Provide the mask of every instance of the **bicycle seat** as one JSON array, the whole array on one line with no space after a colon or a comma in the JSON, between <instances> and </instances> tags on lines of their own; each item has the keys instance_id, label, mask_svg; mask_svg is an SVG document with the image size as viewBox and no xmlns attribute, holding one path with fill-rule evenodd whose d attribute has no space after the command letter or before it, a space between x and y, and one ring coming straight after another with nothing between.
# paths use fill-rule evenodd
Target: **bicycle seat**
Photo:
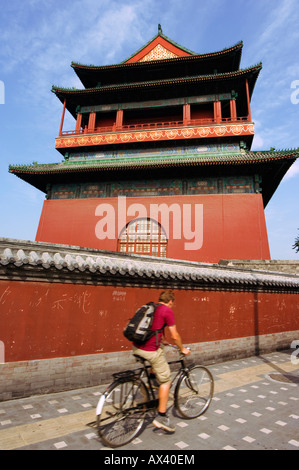
<instances>
[{"instance_id":1,"label":"bicycle seat","mask_svg":"<svg viewBox=\"0 0 299 470\"><path fill-rule=\"evenodd\" d=\"M144 364L146 360L147 359L145 359L142 357L136 354L133 354L137 361L142 362Z\"/></svg>"}]
</instances>

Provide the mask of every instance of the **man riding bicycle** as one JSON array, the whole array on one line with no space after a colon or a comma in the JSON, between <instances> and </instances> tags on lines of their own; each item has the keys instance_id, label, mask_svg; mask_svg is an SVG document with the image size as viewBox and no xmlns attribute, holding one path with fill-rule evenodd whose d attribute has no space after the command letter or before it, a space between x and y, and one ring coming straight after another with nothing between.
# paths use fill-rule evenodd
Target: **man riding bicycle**
<instances>
[{"instance_id":1,"label":"man riding bicycle","mask_svg":"<svg viewBox=\"0 0 299 470\"><path fill-rule=\"evenodd\" d=\"M158 397L159 399L158 414L153 421L153 425L170 432L175 432L175 427L170 421L166 413L167 409L167 405L171 383L171 375L170 368L168 363L162 346L163 342L163 327L168 326L170 332L171 338L182 353L186 355L190 354L190 350L184 347L179 333L176 327L174 314L172 310L175 298L174 294L171 290L166 290L160 294L159 300L159 304L154 313L154 318L152 326L152 330L162 330L155 335L142 345L133 343L133 353L147 360L151 365L154 373L159 383L159 392Z\"/></svg>"}]
</instances>

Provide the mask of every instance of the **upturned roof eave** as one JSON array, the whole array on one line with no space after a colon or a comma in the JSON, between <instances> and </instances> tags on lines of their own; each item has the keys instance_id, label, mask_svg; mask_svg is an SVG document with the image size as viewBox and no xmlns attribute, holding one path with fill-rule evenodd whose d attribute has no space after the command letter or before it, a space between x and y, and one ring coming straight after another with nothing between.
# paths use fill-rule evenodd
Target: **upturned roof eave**
<instances>
[{"instance_id":1,"label":"upturned roof eave","mask_svg":"<svg viewBox=\"0 0 299 470\"><path fill-rule=\"evenodd\" d=\"M218 52L202 54L198 54L184 48L179 49L184 52L176 57L145 61L133 60L134 54L129 58L129 62L124 61L118 64L100 66L90 65L85 65L74 62L70 63L76 74L82 83L84 87L88 88L94 86L99 82L112 83L117 73L119 83L123 81L121 77L128 74L138 75L140 73L147 74L157 70L161 71L161 67L172 75L177 68L182 66L187 67L191 66L198 68L207 67L213 70L216 68L223 70L222 63L227 65L224 67L226 71L231 71L238 70L240 66L243 43L240 42L236 45ZM171 46L176 48L181 47L172 41ZM143 47L136 54L142 54ZM215 64L209 66L211 63ZM145 48L150 46L146 45ZM217 60L217 66L215 63Z\"/></svg>"},{"instance_id":2,"label":"upturned roof eave","mask_svg":"<svg viewBox=\"0 0 299 470\"><path fill-rule=\"evenodd\" d=\"M257 65L236 71L232 72L207 75L202 75L187 77L180 77L176 78L142 82L136 82L119 84L109 85L93 88L82 89L58 87L53 85L51 91L56 94L63 93L70 95L78 95L94 93L98 93L100 94L104 92L124 89L160 86L173 85L180 83L186 83L223 80L241 77L245 75L249 75L255 72L258 74L262 68L262 63L257 64Z\"/></svg>"},{"instance_id":3,"label":"upturned roof eave","mask_svg":"<svg viewBox=\"0 0 299 470\"><path fill-rule=\"evenodd\" d=\"M177 169L187 167L195 169L195 167L208 168L229 168L234 169L247 167L251 167L251 173L256 172L263 174L263 188L262 195L265 208L276 190L280 182L293 163L299 156L299 148L295 151L281 152L246 152L247 156L246 160L235 154L235 160L224 159L220 160L211 159L205 161L197 159L178 159L176 162L169 159L142 162L138 161L125 162L123 161L118 164L114 162L103 164L105 162L83 162L70 165L68 161L55 164L27 165L10 166L10 173L11 173L45 193L47 192L47 186L50 181L55 182L57 177L61 181L61 176L65 174L72 175L77 178L87 174L112 172L143 171L153 170L160 171L164 169L168 171L172 168Z\"/></svg>"},{"instance_id":4,"label":"upturned roof eave","mask_svg":"<svg viewBox=\"0 0 299 470\"><path fill-rule=\"evenodd\" d=\"M168 157L156 159L150 158L143 161L141 159L131 160L124 158L118 161L112 160L94 162L79 160L73 164L68 161L49 164L19 165L9 165L9 172L16 175L25 174L49 174L58 172L95 171L109 169L122 169L136 167L134 168L161 166L172 166L176 165L180 166L191 165L222 165L255 164L281 160L296 160L299 156L299 147L298 149L285 151L249 151L238 154L232 154L217 156L209 156L172 158Z\"/></svg>"},{"instance_id":5,"label":"upturned roof eave","mask_svg":"<svg viewBox=\"0 0 299 470\"><path fill-rule=\"evenodd\" d=\"M243 41L240 41L235 45L216 52L201 54L196 53L182 47L172 41L172 43L183 50L186 50L190 55L176 57L174 58L161 59L157 60L140 62L126 62L132 57L133 57L140 51L154 40L158 36L156 36L144 46L137 51L128 58L118 64L114 64L99 66L83 64L74 61L71 63L71 67L78 70L82 69L87 70L110 70L126 67L133 67L137 68L142 67L149 67L153 66L157 64L169 63L169 62L173 63L182 61L186 60L189 61L200 60L204 60L215 57L220 56L220 57L236 51L238 50L242 51L243 45ZM239 64L241 59L241 54L240 56Z\"/></svg>"}]
</instances>

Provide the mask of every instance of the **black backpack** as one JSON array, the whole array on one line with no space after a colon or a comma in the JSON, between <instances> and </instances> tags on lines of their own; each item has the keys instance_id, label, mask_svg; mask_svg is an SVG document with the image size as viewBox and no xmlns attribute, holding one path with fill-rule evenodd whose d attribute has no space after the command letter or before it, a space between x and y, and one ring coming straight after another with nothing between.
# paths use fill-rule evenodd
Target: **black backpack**
<instances>
[{"instance_id":1,"label":"black backpack","mask_svg":"<svg viewBox=\"0 0 299 470\"><path fill-rule=\"evenodd\" d=\"M149 302L138 309L133 317L129 321L126 327L123 332L124 336L130 341L141 344L143 344L149 340L152 337L163 330L163 328L158 330L151 330L152 325L155 311L158 305L153 302Z\"/></svg>"}]
</instances>

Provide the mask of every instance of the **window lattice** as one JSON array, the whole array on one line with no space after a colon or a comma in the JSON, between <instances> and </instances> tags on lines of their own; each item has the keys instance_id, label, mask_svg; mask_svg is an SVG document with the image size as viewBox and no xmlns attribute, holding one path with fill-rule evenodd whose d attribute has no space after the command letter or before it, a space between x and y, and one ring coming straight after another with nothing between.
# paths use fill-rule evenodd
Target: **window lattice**
<instances>
[{"instance_id":1,"label":"window lattice","mask_svg":"<svg viewBox=\"0 0 299 470\"><path fill-rule=\"evenodd\" d=\"M129 223L121 235L118 242L118 251L125 253L131 253L161 257L166 257L167 239L165 232L158 223L149 219L138 219Z\"/></svg>"}]
</instances>

